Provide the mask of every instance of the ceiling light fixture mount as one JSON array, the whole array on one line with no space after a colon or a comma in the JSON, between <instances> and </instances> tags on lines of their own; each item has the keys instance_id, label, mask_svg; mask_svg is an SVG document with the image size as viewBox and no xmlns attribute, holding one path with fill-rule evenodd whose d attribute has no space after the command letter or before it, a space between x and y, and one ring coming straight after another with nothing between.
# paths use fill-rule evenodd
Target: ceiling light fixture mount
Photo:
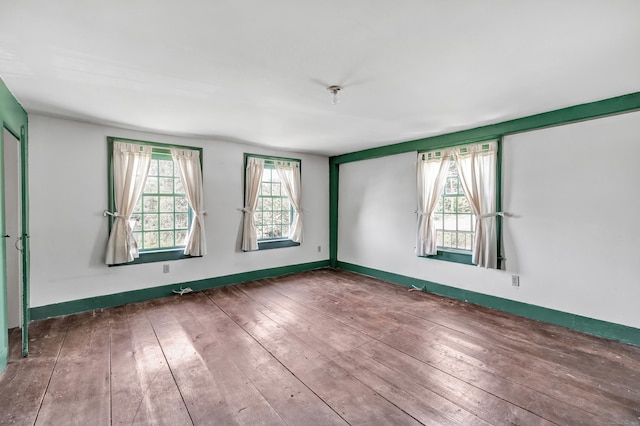
<instances>
[{"instance_id":1,"label":"ceiling light fixture mount","mask_svg":"<svg viewBox=\"0 0 640 426\"><path fill-rule=\"evenodd\" d=\"M342 87L338 85L332 85L327 88L327 89L331 94L331 101L332 105L337 105L340 101L338 94L341 89L342 91Z\"/></svg>"}]
</instances>

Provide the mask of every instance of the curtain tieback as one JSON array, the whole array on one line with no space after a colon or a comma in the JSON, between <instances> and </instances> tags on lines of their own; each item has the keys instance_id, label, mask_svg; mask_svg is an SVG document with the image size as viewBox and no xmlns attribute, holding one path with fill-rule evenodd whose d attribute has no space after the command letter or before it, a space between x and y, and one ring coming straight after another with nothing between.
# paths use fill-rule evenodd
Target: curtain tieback
<instances>
[{"instance_id":1,"label":"curtain tieback","mask_svg":"<svg viewBox=\"0 0 640 426\"><path fill-rule=\"evenodd\" d=\"M243 207L244 208L239 208L238 210L244 213L248 213L251 214L255 212L248 209Z\"/></svg>"},{"instance_id":2,"label":"curtain tieback","mask_svg":"<svg viewBox=\"0 0 640 426\"><path fill-rule=\"evenodd\" d=\"M130 221L130 216L127 216L121 215L117 212L109 212L108 210L104 210L102 215L106 217L107 215L111 216L115 218L121 218L128 221L129 219Z\"/></svg>"},{"instance_id":3,"label":"curtain tieback","mask_svg":"<svg viewBox=\"0 0 640 426\"><path fill-rule=\"evenodd\" d=\"M198 211L196 214L200 216L207 215L207 211L205 210L201 211Z\"/></svg>"},{"instance_id":4,"label":"curtain tieback","mask_svg":"<svg viewBox=\"0 0 640 426\"><path fill-rule=\"evenodd\" d=\"M511 215L510 214L506 212L492 212L494 213L489 213L481 215L477 215L478 220L479 219L482 219L499 216L503 217L507 217Z\"/></svg>"},{"instance_id":5,"label":"curtain tieback","mask_svg":"<svg viewBox=\"0 0 640 426\"><path fill-rule=\"evenodd\" d=\"M413 212L415 213L419 216L429 216L429 213L421 211L417 211Z\"/></svg>"}]
</instances>

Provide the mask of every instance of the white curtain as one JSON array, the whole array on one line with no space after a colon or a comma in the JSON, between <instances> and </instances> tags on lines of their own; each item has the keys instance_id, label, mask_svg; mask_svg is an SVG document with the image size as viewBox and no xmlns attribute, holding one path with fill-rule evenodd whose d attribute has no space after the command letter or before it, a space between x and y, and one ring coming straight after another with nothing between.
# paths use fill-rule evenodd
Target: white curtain
<instances>
[{"instance_id":1,"label":"white curtain","mask_svg":"<svg viewBox=\"0 0 640 426\"><path fill-rule=\"evenodd\" d=\"M185 244L184 255L203 256L207 253L205 229L204 216L206 212L204 208L203 182L199 151L187 149L171 149L172 158L177 167L186 195L189 204L195 215L191 224Z\"/></svg>"},{"instance_id":2,"label":"white curtain","mask_svg":"<svg viewBox=\"0 0 640 426\"><path fill-rule=\"evenodd\" d=\"M260 188L264 167L264 159L249 157L247 161L245 177L245 204L242 210L244 214L243 226L242 251L253 251L258 249L257 233L255 223L255 212L257 207Z\"/></svg>"},{"instance_id":3,"label":"white curtain","mask_svg":"<svg viewBox=\"0 0 640 426\"><path fill-rule=\"evenodd\" d=\"M446 176L451 153L450 149L445 150L431 151L418 154L417 181L418 217L418 221L416 241L416 252L417 256L437 255L437 245L435 224L433 215L444 188L444 180Z\"/></svg>"},{"instance_id":4,"label":"white curtain","mask_svg":"<svg viewBox=\"0 0 640 426\"><path fill-rule=\"evenodd\" d=\"M302 217L301 198L301 175L299 162L288 162L284 163L276 163L276 170L281 180L284 189L289 198L294 211L292 222L289 232L288 238L293 241L298 243L302 242L303 221Z\"/></svg>"},{"instance_id":5,"label":"white curtain","mask_svg":"<svg viewBox=\"0 0 640 426\"><path fill-rule=\"evenodd\" d=\"M473 263L486 268L497 268L497 256L496 215L496 166L498 145L496 141L492 141L461 147L457 147L454 151L454 156L458 169L461 185L470 203L471 209L476 218L474 234L474 244L472 258Z\"/></svg>"},{"instance_id":6,"label":"white curtain","mask_svg":"<svg viewBox=\"0 0 640 426\"><path fill-rule=\"evenodd\" d=\"M110 265L130 262L139 257L137 244L133 235L130 217L144 188L152 158L151 146L114 142L113 149L113 159L115 212L110 214L115 217L108 242L106 257L106 264Z\"/></svg>"}]
</instances>

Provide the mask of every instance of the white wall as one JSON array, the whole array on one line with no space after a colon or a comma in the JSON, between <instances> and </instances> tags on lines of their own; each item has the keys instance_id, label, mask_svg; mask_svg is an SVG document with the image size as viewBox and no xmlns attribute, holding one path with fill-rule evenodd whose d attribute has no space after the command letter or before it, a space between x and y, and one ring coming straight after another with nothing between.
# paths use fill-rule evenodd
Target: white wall
<instances>
[{"instance_id":1,"label":"white wall","mask_svg":"<svg viewBox=\"0 0 640 426\"><path fill-rule=\"evenodd\" d=\"M415 256L415 152L340 165L338 259L342 261L495 296L634 327L640 327L640 225L640 112L627 114L509 136L503 140L503 210L517 216L505 219L504 236L506 270L496 271ZM511 274L520 275L520 288L511 286Z\"/></svg>"},{"instance_id":2,"label":"white wall","mask_svg":"<svg viewBox=\"0 0 640 426\"><path fill-rule=\"evenodd\" d=\"M276 151L237 143L160 135L89 124L31 114L29 130L31 257L31 306L35 307L90 297L257 270L328 259L328 157ZM101 214L107 207L107 135L164 143L203 147L203 166L208 254L202 258L170 261L171 273L163 274L161 263L108 267L103 263L108 235L108 220ZM239 251L239 240L242 215L237 209L243 206L243 156L245 152L298 158L302 159L302 178L304 218L304 240L301 246L246 253Z\"/></svg>"}]
</instances>

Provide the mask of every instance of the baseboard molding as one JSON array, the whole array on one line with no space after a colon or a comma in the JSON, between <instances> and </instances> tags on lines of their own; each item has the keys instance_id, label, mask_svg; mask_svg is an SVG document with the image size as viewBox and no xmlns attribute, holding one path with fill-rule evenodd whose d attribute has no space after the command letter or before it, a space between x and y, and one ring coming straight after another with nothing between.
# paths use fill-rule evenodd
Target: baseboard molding
<instances>
[{"instance_id":1,"label":"baseboard molding","mask_svg":"<svg viewBox=\"0 0 640 426\"><path fill-rule=\"evenodd\" d=\"M560 311L466 290L406 276L344 262L337 261L337 268L373 277L385 281L405 286L410 288L414 286L431 293L518 315L524 317L564 327L589 334L640 346L640 329L618 324L590 318Z\"/></svg>"},{"instance_id":2,"label":"baseboard molding","mask_svg":"<svg viewBox=\"0 0 640 426\"><path fill-rule=\"evenodd\" d=\"M320 261L279 267L246 272L211 278L137 290L76 300L31 308L29 312L31 320L37 320L116 306L168 296L173 294L173 290L188 287L195 291L242 283L257 280L317 269L321 269L329 266L329 260Z\"/></svg>"}]
</instances>

